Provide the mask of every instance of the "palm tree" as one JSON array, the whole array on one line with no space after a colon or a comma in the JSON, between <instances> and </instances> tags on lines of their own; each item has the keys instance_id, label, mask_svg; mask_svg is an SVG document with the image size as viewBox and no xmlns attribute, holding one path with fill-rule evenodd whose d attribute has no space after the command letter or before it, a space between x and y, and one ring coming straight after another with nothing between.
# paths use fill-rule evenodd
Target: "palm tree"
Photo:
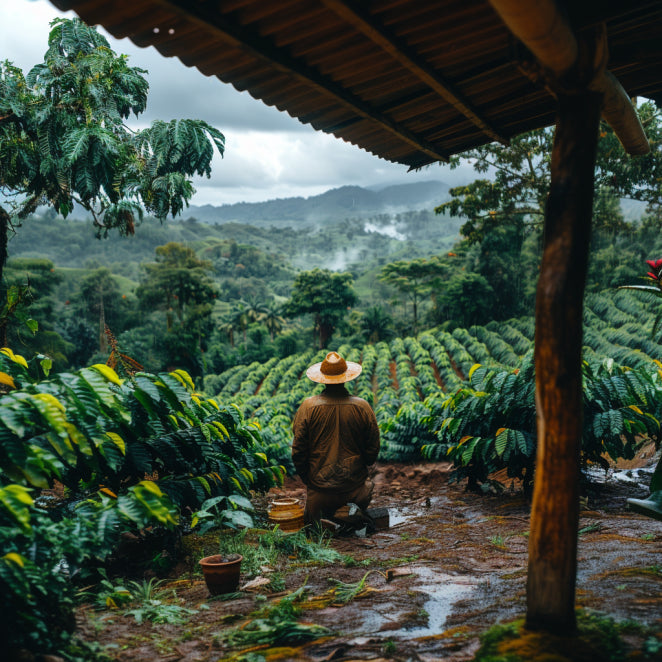
<instances>
[{"instance_id":1,"label":"palm tree","mask_svg":"<svg viewBox=\"0 0 662 662\"><path fill-rule=\"evenodd\" d=\"M242 301L237 301L233 303L231 314L231 322L235 328L241 330L244 344L244 348L246 348L247 344L246 332L251 320L246 302Z\"/></svg>"},{"instance_id":2,"label":"palm tree","mask_svg":"<svg viewBox=\"0 0 662 662\"><path fill-rule=\"evenodd\" d=\"M272 303L271 305L267 304L264 307L264 312L261 313L259 321L262 322L270 333L271 340L273 343L274 338L282 329L285 324L285 318L279 313L281 312L280 307Z\"/></svg>"},{"instance_id":3,"label":"palm tree","mask_svg":"<svg viewBox=\"0 0 662 662\"><path fill-rule=\"evenodd\" d=\"M260 317L267 311L267 305L255 297L249 297L241 301L245 308L246 315L250 323L260 321Z\"/></svg>"},{"instance_id":4,"label":"palm tree","mask_svg":"<svg viewBox=\"0 0 662 662\"><path fill-rule=\"evenodd\" d=\"M235 326L232 320L228 320L223 322L219 325L218 330L222 333L226 334L230 344L234 349L234 336Z\"/></svg>"}]
</instances>

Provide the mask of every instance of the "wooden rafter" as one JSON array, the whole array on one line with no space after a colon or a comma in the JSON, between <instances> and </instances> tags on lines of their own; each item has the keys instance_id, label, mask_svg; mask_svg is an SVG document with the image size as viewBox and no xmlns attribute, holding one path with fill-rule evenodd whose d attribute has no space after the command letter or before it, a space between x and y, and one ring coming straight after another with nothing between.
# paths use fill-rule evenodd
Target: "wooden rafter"
<instances>
[{"instance_id":1,"label":"wooden rafter","mask_svg":"<svg viewBox=\"0 0 662 662\"><path fill-rule=\"evenodd\" d=\"M276 65L279 70L305 82L327 96L331 96L338 102L364 118L374 122L413 147L432 157L434 161L448 161L448 155L437 146L420 138L403 126L342 87L323 74L277 48L266 39L232 22L225 16L201 4L185 2L184 0L161 0L161 4L214 32L225 41L249 51L270 66Z\"/></svg>"},{"instance_id":2,"label":"wooden rafter","mask_svg":"<svg viewBox=\"0 0 662 662\"><path fill-rule=\"evenodd\" d=\"M479 114L450 83L444 80L429 66L402 40L390 33L386 27L378 24L376 20L358 7L352 6L342 0L322 0L325 6L335 12L338 16L381 48L451 105L459 112L480 128L482 132L493 140L507 145L508 140L501 135L486 121Z\"/></svg>"}]
</instances>

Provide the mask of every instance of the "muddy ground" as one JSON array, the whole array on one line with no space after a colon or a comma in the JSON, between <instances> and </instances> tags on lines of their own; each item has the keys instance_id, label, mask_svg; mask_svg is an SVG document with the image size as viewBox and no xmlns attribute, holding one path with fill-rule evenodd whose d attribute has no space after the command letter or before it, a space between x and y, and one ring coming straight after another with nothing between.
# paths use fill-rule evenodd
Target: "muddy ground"
<instances>
[{"instance_id":1,"label":"muddy ground","mask_svg":"<svg viewBox=\"0 0 662 662\"><path fill-rule=\"evenodd\" d=\"M415 466L389 465L378 467L373 505L390 508L391 528L366 537L335 537L331 546L355 559L356 566L301 564L292 558L284 575L286 593L305 585L307 597L300 620L328 627L334 634L297 648L256 648L246 653L222 643L217 634L247 622L251 613L279 600L283 594L269 595L263 588L229 601L211 600L201 575L187 573L181 565L169 576L180 605L198 610L185 625L138 623L120 611L97 611L85 604L78 611L79 631L86 640L98 641L113 658L124 661L192 662L231 659L325 661L373 660L454 661L470 660L477 649L479 634L496 622L509 620L524 614L529 502L517 491L479 496L448 482L450 467L444 463ZM625 498L646 496L635 471L584 486L580 526L577 599L580 606L651 626L662 639L662 523L628 511ZM352 583L361 579L368 570L367 594L343 606L334 606L327 596L331 577ZM269 499L279 494L302 496L303 485L290 480L285 487L271 492ZM633 626L630 642L635 650L642 642ZM266 509L267 499L258 502Z\"/></svg>"}]
</instances>

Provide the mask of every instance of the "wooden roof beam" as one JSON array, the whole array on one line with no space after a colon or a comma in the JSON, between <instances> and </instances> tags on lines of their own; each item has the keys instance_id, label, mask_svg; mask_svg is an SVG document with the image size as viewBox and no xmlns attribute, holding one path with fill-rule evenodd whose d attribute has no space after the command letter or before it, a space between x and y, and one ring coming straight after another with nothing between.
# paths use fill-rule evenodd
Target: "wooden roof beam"
<instances>
[{"instance_id":1,"label":"wooden roof beam","mask_svg":"<svg viewBox=\"0 0 662 662\"><path fill-rule=\"evenodd\" d=\"M279 70L311 85L324 95L333 97L336 101L364 118L374 122L411 146L438 161L448 161L448 155L437 146L425 140L337 84L330 78L278 48L262 37L233 22L214 9L214 3L208 8L204 3L191 3L184 0L157 0L159 4L212 32L227 42L249 52L267 65L275 65Z\"/></svg>"},{"instance_id":2,"label":"wooden roof beam","mask_svg":"<svg viewBox=\"0 0 662 662\"><path fill-rule=\"evenodd\" d=\"M374 19L361 9L355 6L351 6L343 0L322 0L325 5L334 12L343 20L376 44L449 103L460 113L476 125L482 132L493 140L507 145L509 141L493 128L462 96L458 91L454 90L451 84L444 80L415 53L405 42L389 32L386 27L378 25Z\"/></svg>"},{"instance_id":3,"label":"wooden roof beam","mask_svg":"<svg viewBox=\"0 0 662 662\"><path fill-rule=\"evenodd\" d=\"M539 0L533 3L528 0L490 0L490 3L510 30L533 54L544 68L548 69L558 81L574 67L579 55L578 43L573 29L560 11L554 0ZM625 91L615 77L603 67L589 87L603 96L602 115L612 128L627 152L632 155L641 155L650 152L650 147L637 113Z\"/></svg>"}]
</instances>

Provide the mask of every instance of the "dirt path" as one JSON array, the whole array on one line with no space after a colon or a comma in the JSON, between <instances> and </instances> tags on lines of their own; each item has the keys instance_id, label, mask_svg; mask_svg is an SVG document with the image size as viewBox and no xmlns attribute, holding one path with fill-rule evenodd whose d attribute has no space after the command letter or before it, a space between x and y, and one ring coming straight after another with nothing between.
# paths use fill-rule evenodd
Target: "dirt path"
<instances>
[{"instance_id":1,"label":"dirt path","mask_svg":"<svg viewBox=\"0 0 662 662\"><path fill-rule=\"evenodd\" d=\"M355 558L355 567L291 564L284 578L286 592L305 585L311 599L328 591L330 578L356 583L370 570L366 583L371 592L341 607L314 599L304 605L302 620L327 627L337 634L297 648L255 650L245 659L321 661L328 660L448 660L457 662L471 659L478 646L478 634L494 623L524 614L529 505L520 493L478 496L448 482L449 465L383 466L377 472L374 505L390 507L391 528L364 538L335 538L332 547ZM579 605L656 627L662 638L662 523L628 512L625 498L646 495L639 486L615 481L587 486L582 504L577 595ZM201 577L172 584L185 605L199 610L186 625L137 625L133 618L83 607L78 614L82 634L111 647L107 651L119 660L186 661L239 659L219 641L218 633L245 620L247 615L275 598L255 594L225 602L210 599ZM291 481L278 493L303 494L302 484Z\"/></svg>"}]
</instances>

